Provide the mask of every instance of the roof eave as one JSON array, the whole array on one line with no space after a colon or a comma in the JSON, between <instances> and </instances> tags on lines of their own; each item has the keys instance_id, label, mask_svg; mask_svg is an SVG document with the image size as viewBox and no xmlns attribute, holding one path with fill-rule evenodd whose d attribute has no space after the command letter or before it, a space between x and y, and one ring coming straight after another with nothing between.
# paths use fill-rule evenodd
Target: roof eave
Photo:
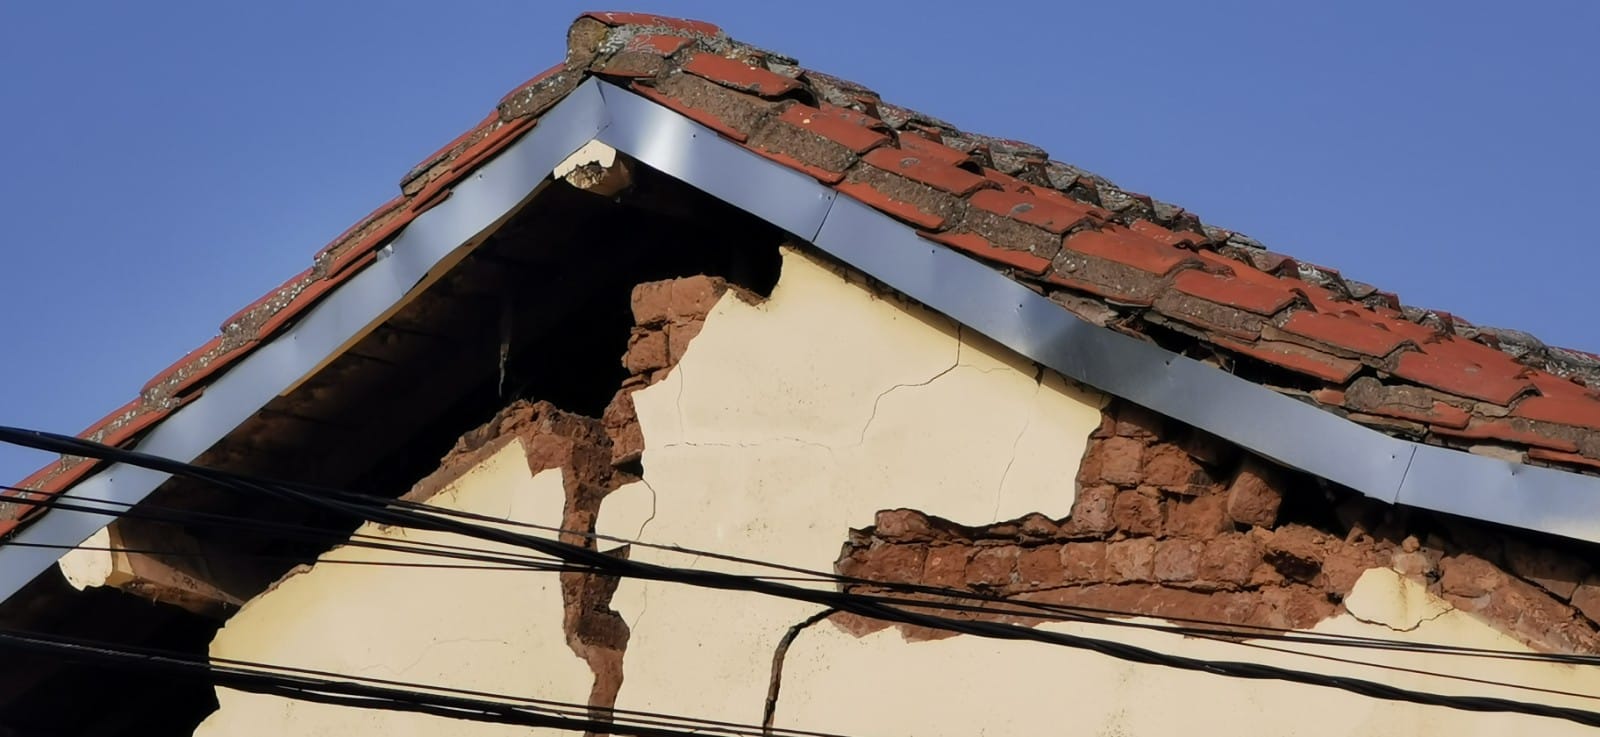
<instances>
[{"instance_id":1,"label":"roof eave","mask_svg":"<svg viewBox=\"0 0 1600 737\"><path fill-rule=\"evenodd\" d=\"M915 230L806 176L748 151L678 113L611 84L590 78L545 114L533 130L455 187L452 197L415 219L385 250L385 257L342 285L289 329L245 358L199 397L161 422L135 446L141 452L191 461L275 396L288 390L369 330L536 190L559 161L592 139L791 233L831 256L1063 375L1219 436L1253 452L1380 500L1592 542L1600 542L1600 478L1495 459L1391 437L1210 366L1083 320L991 267L920 237ZM114 464L63 493L78 503L110 501L114 510L141 500L166 480L164 475ZM0 599L8 598L59 558L59 551L40 548L0 548ZM100 516L50 513L18 533L17 540L40 542L82 541L106 523Z\"/></svg>"}]
</instances>

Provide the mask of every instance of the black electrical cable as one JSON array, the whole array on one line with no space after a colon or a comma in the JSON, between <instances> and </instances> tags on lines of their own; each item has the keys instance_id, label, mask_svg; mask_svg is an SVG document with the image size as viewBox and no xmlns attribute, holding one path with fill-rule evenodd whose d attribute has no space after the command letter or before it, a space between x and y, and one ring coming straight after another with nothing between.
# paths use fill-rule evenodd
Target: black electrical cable
<instances>
[{"instance_id":1,"label":"black electrical cable","mask_svg":"<svg viewBox=\"0 0 1600 737\"><path fill-rule=\"evenodd\" d=\"M659 549L681 554L715 558L779 570L804 573L811 578L763 576L767 580L809 580L944 597L985 601L1005 607L1000 613L1045 620L1083 622L1216 639L1236 639L1245 631L1253 638L1315 645L1432 653L1445 655L1586 665L1600 663L1600 656L1575 654L1519 652L1431 643L1417 643L1336 633L1307 633L1257 625L1239 624L1173 616L1167 619L1176 625L1133 620L1137 613L1075 605L1062 605L1006 599L991 594L855 578L680 546L655 544L588 533L589 537ZM409 509L479 519L499 525L544 530L566 534L586 534L551 526L512 521L407 502ZM948 603L935 605L916 600L900 600L878 597L883 602L979 613L995 613L996 608ZM348 496L365 504L392 505L398 501L335 490L321 489L319 494ZM468 553L456 557L481 561L487 554L503 560L504 552L487 553L475 548L428 543ZM550 569L595 572L592 568L562 564L549 557L539 561ZM368 535L378 543L347 543L358 546L400 550L390 539ZM69 508L54 497L44 500L16 499L17 502ZM169 512L230 520L235 518L176 510ZM141 505L126 516L135 516L148 505ZM327 531L318 530L321 539L329 539ZM1017 609L1035 610L1046 614L1031 614ZM270 484L275 482L254 480L258 484ZM401 551L427 555L431 553L415 551ZM279 525L273 529L282 530L288 526Z\"/></svg>"},{"instance_id":2,"label":"black electrical cable","mask_svg":"<svg viewBox=\"0 0 1600 737\"><path fill-rule=\"evenodd\" d=\"M1450 696L1410 690L1364 680L1307 672L1255 663L1205 660L1168 654L1127 644L994 622L964 621L910 612L845 593L817 590L714 571L685 570L611 557L590 549L504 530L463 523L425 511L393 508L388 500L333 490L324 499L299 489L282 487L130 451L90 444L75 438L0 427L0 440L20 439L20 444L46 449L116 461L216 483L227 488L292 500L378 522L425 530L452 532L487 541L522 546L574 563L595 566L610 575L689 584L719 590L748 591L830 607L876 619L998 639L1036 641L1092 651L1128 661L1251 679L1268 679L1330 687L1378 698L1469 710L1518 713L1552 717L1600 727L1600 713L1492 697Z\"/></svg>"},{"instance_id":3,"label":"black electrical cable","mask_svg":"<svg viewBox=\"0 0 1600 737\"><path fill-rule=\"evenodd\" d=\"M174 652L106 644L36 633L0 630L0 648L118 667L200 677L227 688L341 705L409 711L480 721L656 737L682 737L689 734L772 735L783 737L843 737L837 734L784 728L767 729L754 725L645 711L602 707L386 679L359 676L225 658L202 659Z\"/></svg>"},{"instance_id":4,"label":"black electrical cable","mask_svg":"<svg viewBox=\"0 0 1600 737\"><path fill-rule=\"evenodd\" d=\"M798 577L761 576L768 580L814 581L820 583L863 586L907 593L983 601L1010 607L1001 613L1058 621L1075 621L1201 637L1236 639L1246 632L1253 638L1337 647L1351 647L1523 661L1550 662L1574 665L1600 665L1600 656L1577 654L1521 652L1423 642L1413 642L1338 633L1309 633L1263 626L1175 616L1163 617L1172 624L1136 621L1137 613L1078 605L1065 605L1007 599L988 593L856 578L676 545L657 544L527 522L506 520L459 510L443 509L407 500L396 500L331 489L314 489L317 494L346 496L365 504L393 505L424 512L483 521L497 525L577 535L625 544L803 574ZM505 556L505 552L485 553L477 548L428 543L466 552L467 559L482 560L481 555ZM387 538L364 536L382 542L349 544L382 549L399 549ZM15 499L19 503L68 508L55 497L42 500ZM594 572L590 567L563 565L551 558L543 558L544 565L575 571ZM984 613L986 608L944 603L937 608ZM178 510L169 510L179 515L202 515L202 519L237 519ZM127 516L137 516L146 505L134 508ZM1047 613L1041 616L1015 610L1026 609ZM271 484L275 482L251 479L255 484ZM910 601L887 600L897 604L915 603ZM64 440L87 443L74 437ZM327 532L319 531L323 539L328 539ZM933 606L916 601L919 606Z\"/></svg>"}]
</instances>

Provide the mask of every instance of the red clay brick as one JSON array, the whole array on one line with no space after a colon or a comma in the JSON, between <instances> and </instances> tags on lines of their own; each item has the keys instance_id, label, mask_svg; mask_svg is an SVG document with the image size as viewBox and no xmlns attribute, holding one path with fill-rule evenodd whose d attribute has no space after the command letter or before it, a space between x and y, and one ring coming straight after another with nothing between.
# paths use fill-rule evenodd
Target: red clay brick
<instances>
[{"instance_id":1,"label":"red clay brick","mask_svg":"<svg viewBox=\"0 0 1600 737\"><path fill-rule=\"evenodd\" d=\"M1061 586L1065 581L1065 573L1062 563L1062 551L1060 545L1047 545L1022 550L1017 561L1017 582L1021 585L1036 588Z\"/></svg>"},{"instance_id":2,"label":"red clay brick","mask_svg":"<svg viewBox=\"0 0 1600 737\"><path fill-rule=\"evenodd\" d=\"M1064 580L1068 582L1098 582L1103 580L1105 574L1106 542L1070 542L1062 546L1060 560Z\"/></svg>"},{"instance_id":3,"label":"red clay brick","mask_svg":"<svg viewBox=\"0 0 1600 737\"><path fill-rule=\"evenodd\" d=\"M1169 539L1158 542L1153 561L1153 574L1155 579L1162 582L1187 582L1195 580L1199 572L1199 563L1204 551L1204 546L1200 541L1184 539Z\"/></svg>"},{"instance_id":4,"label":"red clay brick","mask_svg":"<svg viewBox=\"0 0 1600 737\"><path fill-rule=\"evenodd\" d=\"M1115 487L1105 485L1083 488L1077 493L1068 518L1062 529L1065 535L1096 535L1108 533L1115 528L1114 513L1114 505L1117 492Z\"/></svg>"},{"instance_id":5,"label":"red clay brick","mask_svg":"<svg viewBox=\"0 0 1600 737\"><path fill-rule=\"evenodd\" d=\"M1020 552L1017 546L1005 545L1001 546L978 548L967 565L966 578L968 584L995 587L1010 585L1013 581L1013 577Z\"/></svg>"},{"instance_id":6,"label":"red clay brick","mask_svg":"<svg viewBox=\"0 0 1600 737\"><path fill-rule=\"evenodd\" d=\"M1231 529L1232 523L1226 512L1226 497L1219 495L1204 495L1193 497L1173 499L1166 505L1165 531L1167 535L1207 539Z\"/></svg>"},{"instance_id":7,"label":"red clay brick","mask_svg":"<svg viewBox=\"0 0 1600 737\"><path fill-rule=\"evenodd\" d=\"M921 583L931 586L960 589L965 587L967 582L966 575L967 567L974 551L967 545L932 545L927 550Z\"/></svg>"},{"instance_id":8,"label":"red clay brick","mask_svg":"<svg viewBox=\"0 0 1600 737\"><path fill-rule=\"evenodd\" d=\"M1117 529L1123 532L1139 535L1153 535L1160 531L1162 524L1162 509L1160 497L1152 491L1126 490L1118 493L1115 499L1113 509L1113 518Z\"/></svg>"},{"instance_id":9,"label":"red clay brick","mask_svg":"<svg viewBox=\"0 0 1600 737\"><path fill-rule=\"evenodd\" d=\"M1156 548L1156 539L1145 537L1108 543L1105 552L1105 561L1106 581L1112 583L1123 583L1146 582L1154 580L1153 566Z\"/></svg>"}]
</instances>

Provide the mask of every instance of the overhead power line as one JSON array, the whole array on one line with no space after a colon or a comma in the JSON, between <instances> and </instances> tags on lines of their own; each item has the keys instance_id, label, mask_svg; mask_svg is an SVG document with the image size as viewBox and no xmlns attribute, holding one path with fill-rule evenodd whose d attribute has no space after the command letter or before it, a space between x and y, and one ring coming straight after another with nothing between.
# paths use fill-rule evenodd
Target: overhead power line
<instances>
[{"instance_id":1,"label":"overhead power line","mask_svg":"<svg viewBox=\"0 0 1600 737\"><path fill-rule=\"evenodd\" d=\"M378 678L224 658L204 659L169 651L130 647L49 635L0 629L0 648L132 670L195 678L223 687L314 702L381 710L413 712L473 721L607 733L640 737L687 737L697 735L800 737L844 737L833 733L761 726L646 711L612 708Z\"/></svg>"},{"instance_id":2,"label":"overhead power line","mask_svg":"<svg viewBox=\"0 0 1600 737\"><path fill-rule=\"evenodd\" d=\"M1125 643L998 622L960 620L921 613L852 593L815 589L717 571L676 568L610 556L592 549L458 519L432 508L416 508L393 500L334 489L325 489L256 479L53 434L0 427L0 440L70 455L86 456L133 465L211 483L239 492L299 503L365 520L417 529L456 533L481 540L524 547L576 565L589 566L607 575L686 584L717 590L746 591L828 607L874 619L996 639L1039 642L1091 651L1126 661L1256 680L1275 680L1334 688L1376 698L1482 712L1503 712L1545 716L1600 727L1600 712L1492 697L1445 695L1408 689L1377 682L1249 662L1209 660L1166 653Z\"/></svg>"}]
</instances>

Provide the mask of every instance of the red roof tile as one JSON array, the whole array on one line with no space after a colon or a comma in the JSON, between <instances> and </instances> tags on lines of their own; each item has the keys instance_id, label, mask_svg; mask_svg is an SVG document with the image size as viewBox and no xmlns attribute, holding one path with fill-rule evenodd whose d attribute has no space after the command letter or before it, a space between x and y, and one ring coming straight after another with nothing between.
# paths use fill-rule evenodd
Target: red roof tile
<instances>
[{"instance_id":1,"label":"red roof tile","mask_svg":"<svg viewBox=\"0 0 1600 737\"><path fill-rule=\"evenodd\" d=\"M1462 396L1482 400L1500 405L1509 405L1512 400L1533 388L1531 382L1520 376L1521 371L1508 357L1506 362L1491 361L1486 365L1475 360L1463 350L1465 342L1458 339L1428 344L1421 351L1401 353L1392 372L1397 376L1419 384Z\"/></svg>"},{"instance_id":2,"label":"red roof tile","mask_svg":"<svg viewBox=\"0 0 1600 737\"><path fill-rule=\"evenodd\" d=\"M983 177L961 168L945 160L903 149L880 147L867 153L863 160L868 164L956 195L967 195L990 183Z\"/></svg>"},{"instance_id":3,"label":"red roof tile","mask_svg":"<svg viewBox=\"0 0 1600 737\"><path fill-rule=\"evenodd\" d=\"M1401 308L1395 296L1347 281L1337 271L1296 262L1236 233L1203 225L1192 215L1051 159L1035 146L962 132L937 118L890 104L862 86L819 73L729 39L710 23L637 13L584 13L566 60L509 92L483 121L422 161L402 178L401 196L377 209L317 254L313 267L232 317L218 336L147 383L139 398L86 430L84 434L129 443L366 265L414 216L448 197L455 183L537 125L538 116L596 72L759 153L923 230L926 238L1000 266L1064 301L1098 300L1121 318L1126 331L1168 318L1183 321L1188 339L1302 375L1313 400L1332 408L1427 423L1429 443L1491 442L1528 449L1529 457L1594 472L1600 453L1600 397L1563 375L1600 387L1600 362L1540 346L1514 346L1518 359L1500 349L1495 331L1473 328L1442 313ZM69 459L30 476L23 485L48 492L61 491L90 472L94 464ZM1282 327L1257 326L1271 315Z\"/></svg>"},{"instance_id":4,"label":"red roof tile","mask_svg":"<svg viewBox=\"0 0 1600 737\"><path fill-rule=\"evenodd\" d=\"M739 91L748 92L765 97L778 97L800 88L800 84L795 80L748 64L711 53L695 53L682 66L684 71Z\"/></svg>"},{"instance_id":5,"label":"red roof tile","mask_svg":"<svg viewBox=\"0 0 1600 737\"><path fill-rule=\"evenodd\" d=\"M1513 411L1513 416L1550 423L1600 430L1600 403L1592 400L1586 401L1574 397L1530 396L1519 402Z\"/></svg>"},{"instance_id":6,"label":"red roof tile","mask_svg":"<svg viewBox=\"0 0 1600 737\"><path fill-rule=\"evenodd\" d=\"M1049 200L1037 196L1027 191L1011 191L1003 189L986 189L974 192L969 201L973 206L988 212L1042 228L1056 234L1064 233L1069 229L1094 221L1094 208L1068 200Z\"/></svg>"},{"instance_id":7,"label":"red roof tile","mask_svg":"<svg viewBox=\"0 0 1600 737\"><path fill-rule=\"evenodd\" d=\"M1388 330L1383 326L1349 312L1338 314L1319 313L1303 310L1291 314L1281 327L1287 332L1335 347L1375 357L1382 357L1391 353L1406 341L1404 337Z\"/></svg>"},{"instance_id":8,"label":"red roof tile","mask_svg":"<svg viewBox=\"0 0 1600 737\"><path fill-rule=\"evenodd\" d=\"M857 154L861 154L888 141L889 137L882 132L855 120L864 117L846 109L824 103L820 108L802 104L794 104L784 110L779 116L780 120L834 141Z\"/></svg>"},{"instance_id":9,"label":"red roof tile","mask_svg":"<svg viewBox=\"0 0 1600 737\"><path fill-rule=\"evenodd\" d=\"M1361 363L1327 354L1295 343L1264 340L1250 343L1219 337L1215 341L1218 346L1255 359L1337 384L1348 382L1361 368Z\"/></svg>"},{"instance_id":10,"label":"red roof tile","mask_svg":"<svg viewBox=\"0 0 1600 737\"><path fill-rule=\"evenodd\" d=\"M981 259L1009 266L1035 276L1043 274L1050 267L1050 260L1034 255L1030 252L1006 248L993 245L983 237L973 233L947 233L924 234L924 237L968 253Z\"/></svg>"},{"instance_id":11,"label":"red roof tile","mask_svg":"<svg viewBox=\"0 0 1600 737\"><path fill-rule=\"evenodd\" d=\"M1197 270L1187 270L1174 277L1173 286L1177 291L1214 302L1265 315L1272 315L1293 303L1297 296L1295 292L1281 284L1266 284L1212 274Z\"/></svg>"},{"instance_id":12,"label":"red roof tile","mask_svg":"<svg viewBox=\"0 0 1600 737\"><path fill-rule=\"evenodd\" d=\"M664 28L704 35L716 35L721 33L721 29L715 25L702 21L634 12L590 11L583 14L579 17L593 18L611 26L639 26Z\"/></svg>"},{"instance_id":13,"label":"red roof tile","mask_svg":"<svg viewBox=\"0 0 1600 737\"><path fill-rule=\"evenodd\" d=\"M1103 258L1158 275L1165 275L1183 264L1195 261L1192 254L1163 244L1118 226L1111 226L1105 229L1080 231L1068 237L1064 243L1065 248Z\"/></svg>"}]
</instances>

